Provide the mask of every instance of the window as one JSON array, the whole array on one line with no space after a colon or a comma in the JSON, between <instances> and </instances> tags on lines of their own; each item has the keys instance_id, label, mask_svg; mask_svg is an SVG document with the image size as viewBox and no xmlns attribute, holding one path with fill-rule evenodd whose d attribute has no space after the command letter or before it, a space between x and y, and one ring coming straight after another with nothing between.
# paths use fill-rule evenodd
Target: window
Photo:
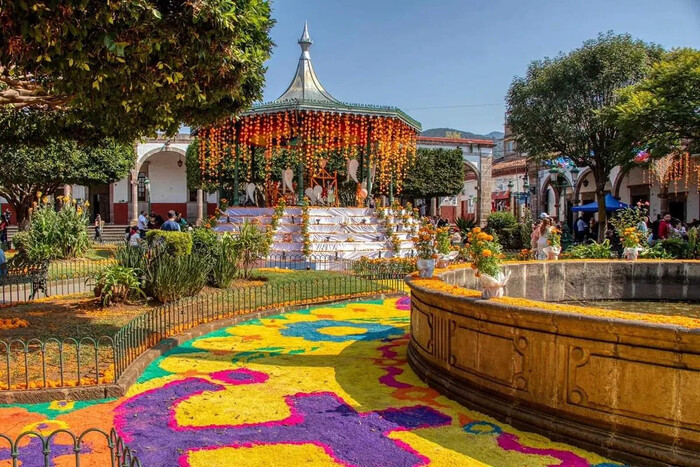
<instances>
[{"instance_id":1,"label":"window","mask_svg":"<svg viewBox=\"0 0 700 467\"><path fill-rule=\"evenodd\" d=\"M189 190L189 202L197 202L197 190Z\"/></svg>"},{"instance_id":2,"label":"window","mask_svg":"<svg viewBox=\"0 0 700 467\"><path fill-rule=\"evenodd\" d=\"M145 181L147 177L147 174L141 171L138 175L138 201L147 201L146 198L146 186Z\"/></svg>"}]
</instances>

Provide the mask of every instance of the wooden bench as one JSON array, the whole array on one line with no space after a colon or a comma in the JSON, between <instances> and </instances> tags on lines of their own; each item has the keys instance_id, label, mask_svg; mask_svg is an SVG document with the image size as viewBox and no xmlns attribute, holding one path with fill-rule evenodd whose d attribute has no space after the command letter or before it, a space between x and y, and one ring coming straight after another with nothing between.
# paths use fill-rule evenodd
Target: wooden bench
<instances>
[{"instance_id":1,"label":"wooden bench","mask_svg":"<svg viewBox=\"0 0 700 467\"><path fill-rule=\"evenodd\" d=\"M29 298L31 301L38 291L42 290L45 296L49 297L47 283L49 262L47 261L33 263L29 262L20 262L16 263L10 259L7 263L0 265L0 286L10 285L31 284L31 294Z\"/></svg>"}]
</instances>

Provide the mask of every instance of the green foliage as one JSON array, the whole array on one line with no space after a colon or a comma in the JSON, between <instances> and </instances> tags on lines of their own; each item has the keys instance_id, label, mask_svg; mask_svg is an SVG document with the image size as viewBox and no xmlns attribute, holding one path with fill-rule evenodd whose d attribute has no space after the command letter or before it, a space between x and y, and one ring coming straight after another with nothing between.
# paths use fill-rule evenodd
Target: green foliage
<instances>
[{"instance_id":1,"label":"green foliage","mask_svg":"<svg viewBox=\"0 0 700 467\"><path fill-rule=\"evenodd\" d=\"M23 0L3 1L0 19L0 62L5 68L0 80L8 88L0 92L0 105L66 108L69 119L93 123L101 131L130 142L140 136L162 130L169 134L176 133L181 123L192 126L214 122L248 108L252 102L261 98L265 67L272 45L269 32L273 24L269 2L262 0L235 0L208 2L167 2L148 0L109 2L98 0L69 0L58 2L39 2ZM21 88L32 92L16 93Z\"/></svg>"},{"instance_id":2,"label":"green foliage","mask_svg":"<svg viewBox=\"0 0 700 467\"><path fill-rule=\"evenodd\" d=\"M567 257L578 259L610 259L613 254L610 242L607 239L600 243L592 242L589 244L583 244L575 245L565 251Z\"/></svg>"},{"instance_id":3,"label":"green foliage","mask_svg":"<svg viewBox=\"0 0 700 467\"><path fill-rule=\"evenodd\" d=\"M692 227L688 232L688 238L689 258L698 258L700 255L700 232L698 227Z\"/></svg>"},{"instance_id":4,"label":"green foliage","mask_svg":"<svg viewBox=\"0 0 700 467\"><path fill-rule=\"evenodd\" d=\"M63 184L88 185L113 182L126 176L134 164L135 154L132 142L121 144L111 140L101 140L88 144L79 143L71 134L64 139L51 138L44 134L39 128L49 120L39 112L24 111L20 119L17 112L10 112L0 109L0 152L3 158L3 168L0 172L0 195L8 200L17 214L17 220L20 225L28 218L28 212L40 191L45 195L51 195ZM24 143L11 143L12 134L31 135L31 141Z\"/></svg>"},{"instance_id":5,"label":"green foliage","mask_svg":"<svg viewBox=\"0 0 700 467\"><path fill-rule=\"evenodd\" d=\"M170 254L177 256L189 255L192 253L193 243L193 237L190 233L186 232L151 230L147 232L146 236L149 246L157 245L162 243Z\"/></svg>"},{"instance_id":6,"label":"green foliage","mask_svg":"<svg viewBox=\"0 0 700 467\"><path fill-rule=\"evenodd\" d=\"M577 167L590 167L596 184L599 221L603 227L607 222L604 204L604 187L613 168L630 160L632 143L637 139L626 140L616 121L605 114L605 110L615 105L617 91L644 78L651 64L660 57L661 51L658 47L633 39L627 35L615 35L608 33L586 43L568 54L533 62L529 65L526 76L514 79L507 95L507 122L521 150L536 162L564 155L573 161ZM602 240L602 228L598 234Z\"/></svg>"},{"instance_id":7,"label":"green foliage","mask_svg":"<svg viewBox=\"0 0 700 467\"><path fill-rule=\"evenodd\" d=\"M210 193L215 191L219 188L217 185L209 182L202 176L200 162L198 156L199 141L198 138L194 138L190 145L187 147L185 161L187 186L189 190L193 190L202 189L206 192ZM229 161L223 161L222 164L226 166L230 165ZM223 170L223 175L230 171ZM231 177L233 177L233 173L231 171Z\"/></svg>"},{"instance_id":8,"label":"green foliage","mask_svg":"<svg viewBox=\"0 0 700 467\"><path fill-rule=\"evenodd\" d=\"M639 254L639 258L646 259L671 259L674 257L665 251L660 243L657 242L650 247L643 247L641 252Z\"/></svg>"},{"instance_id":9,"label":"green foliage","mask_svg":"<svg viewBox=\"0 0 700 467\"><path fill-rule=\"evenodd\" d=\"M437 228L436 231L435 239L437 251L440 254L447 255L452 251L449 231L448 227Z\"/></svg>"},{"instance_id":10,"label":"green foliage","mask_svg":"<svg viewBox=\"0 0 700 467\"><path fill-rule=\"evenodd\" d=\"M404 182L402 196L417 198L427 198L456 195L463 189L464 173L464 163L461 149L436 149L418 148L414 162L409 169Z\"/></svg>"},{"instance_id":11,"label":"green foliage","mask_svg":"<svg viewBox=\"0 0 700 467\"><path fill-rule=\"evenodd\" d=\"M370 259L371 258L363 257L352 263L352 269L354 274L373 280L399 277L408 275L417 269L417 262L416 258L403 258L399 257Z\"/></svg>"},{"instance_id":12,"label":"green foliage","mask_svg":"<svg viewBox=\"0 0 700 467\"><path fill-rule=\"evenodd\" d=\"M466 238L466 236L476 224L476 220L469 220L462 218L458 217L455 222L457 227L460 231L462 238Z\"/></svg>"},{"instance_id":13,"label":"green foliage","mask_svg":"<svg viewBox=\"0 0 700 467\"><path fill-rule=\"evenodd\" d=\"M266 234L259 229L257 225L246 221L241 225L239 233L235 238L234 242L235 246L239 253L241 262L244 272L244 277L248 278L250 269L255 262L268 254L270 245Z\"/></svg>"},{"instance_id":14,"label":"green foliage","mask_svg":"<svg viewBox=\"0 0 700 467\"><path fill-rule=\"evenodd\" d=\"M646 142L663 154L673 147L683 147L692 153L697 151L700 140L700 73L700 50L684 48L671 51L665 54L662 59L653 65L647 77L638 83L620 90L618 94L619 102L609 113L632 139Z\"/></svg>"},{"instance_id":15,"label":"green foliage","mask_svg":"<svg viewBox=\"0 0 700 467\"><path fill-rule=\"evenodd\" d=\"M203 256L214 256L218 247L219 237L216 232L210 229L202 228L199 227L194 229L191 235L192 237L192 254L195 254Z\"/></svg>"},{"instance_id":16,"label":"green foliage","mask_svg":"<svg viewBox=\"0 0 700 467\"><path fill-rule=\"evenodd\" d=\"M151 261L145 277L146 289L149 295L164 303L195 295L200 292L205 285L211 270L211 261L209 257L189 254L178 256L173 255L161 248Z\"/></svg>"},{"instance_id":17,"label":"green foliage","mask_svg":"<svg viewBox=\"0 0 700 467\"><path fill-rule=\"evenodd\" d=\"M634 207L627 207L629 208L622 209L616 212L614 216L610 220L610 222L618 233L622 233L627 229L633 228L636 229L638 225L642 222L647 213L646 209Z\"/></svg>"},{"instance_id":18,"label":"green foliage","mask_svg":"<svg viewBox=\"0 0 700 467\"><path fill-rule=\"evenodd\" d=\"M136 248L126 245L120 245L117 249L115 255L116 262L123 267L131 269L141 276L148 268L148 258L146 255L145 251L140 248Z\"/></svg>"},{"instance_id":19,"label":"green foliage","mask_svg":"<svg viewBox=\"0 0 700 467\"><path fill-rule=\"evenodd\" d=\"M521 249L525 245L529 245L530 237L530 233L525 225L519 224L515 216L509 211L492 212L487 221L486 230L492 233L498 240L505 249Z\"/></svg>"},{"instance_id":20,"label":"green foliage","mask_svg":"<svg viewBox=\"0 0 700 467\"><path fill-rule=\"evenodd\" d=\"M662 240L658 243L664 251L672 257L678 259L688 259L693 257L692 247L689 242L687 242L681 238L675 237Z\"/></svg>"},{"instance_id":21,"label":"green foliage","mask_svg":"<svg viewBox=\"0 0 700 467\"><path fill-rule=\"evenodd\" d=\"M33 211L24 247L30 260L37 261L51 259L64 259L83 255L91 247L87 228L89 219L86 212L82 207L68 201L57 211L49 203L42 203Z\"/></svg>"},{"instance_id":22,"label":"green foliage","mask_svg":"<svg viewBox=\"0 0 700 467\"><path fill-rule=\"evenodd\" d=\"M240 252L235 238L225 233L217 243L212 257L213 261L211 275L211 282L213 286L220 288L228 288L237 275L239 270L238 268Z\"/></svg>"},{"instance_id":23,"label":"green foliage","mask_svg":"<svg viewBox=\"0 0 700 467\"><path fill-rule=\"evenodd\" d=\"M96 283L94 291L95 295L99 299L103 306L108 306L115 303L123 303L137 296L145 299L146 296L141 287L141 284L134 269L115 264L104 268L96 274L94 278Z\"/></svg>"},{"instance_id":24,"label":"green foliage","mask_svg":"<svg viewBox=\"0 0 700 467\"><path fill-rule=\"evenodd\" d=\"M502 229L508 228L512 228L517 226L518 222L514 215L509 211L492 212L487 220L487 228L497 232Z\"/></svg>"}]
</instances>

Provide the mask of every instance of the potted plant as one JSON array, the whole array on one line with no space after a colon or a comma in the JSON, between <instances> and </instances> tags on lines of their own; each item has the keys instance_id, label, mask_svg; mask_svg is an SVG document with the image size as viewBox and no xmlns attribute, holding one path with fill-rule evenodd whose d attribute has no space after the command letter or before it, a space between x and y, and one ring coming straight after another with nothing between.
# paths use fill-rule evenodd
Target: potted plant
<instances>
[{"instance_id":1,"label":"potted plant","mask_svg":"<svg viewBox=\"0 0 700 467\"><path fill-rule=\"evenodd\" d=\"M553 227L551 228L547 242L548 242L548 247L545 248L545 253L546 251L549 260L558 260L559 255L561 252L561 231Z\"/></svg>"},{"instance_id":2,"label":"potted plant","mask_svg":"<svg viewBox=\"0 0 700 467\"><path fill-rule=\"evenodd\" d=\"M452 252L449 230L447 227L444 227L436 229L436 246L438 255L437 264L437 268L446 268L449 264L449 262L457 256L457 252Z\"/></svg>"},{"instance_id":3,"label":"potted plant","mask_svg":"<svg viewBox=\"0 0 700 467\"><path fill-rule=\"evenodd\" d=\"M510 276L510 271L504 274L501 264L501 246L493 236L483 231L478 227L474 227L467 235L466 256L471 263L471 267L477 271L475 275L479 278L482 288L482 299L497 298L504 296L504 288Z\"/></svg>"},{"instance_id":4,"label":"potted plant","mask_svg":"<svg viewBox=\"0 0 700 467\"><path fill-rule=\"evenodd\" d=\"M633 261L637 259L639 254L642 249L640 246L640 240L641 236L636 227L627 227L622 232L620 238L624 249L623 252L624 257L628 260Z\"/></svg>"},{"instance_id":5,"label":"potted plant","mask_svg":"<svg viewBox=\"0 0 700 467\"><path fill-rule=\"evenodd\" d=\"M435 266L435 258L437 253L435 235L435 229L433 225L428 222L422 225L417 234L417 236L413 238L414 245L418 255L417 266L419 273L419 277L424 278L428 278L432 277Z\"/></svg>"}]
</instances>

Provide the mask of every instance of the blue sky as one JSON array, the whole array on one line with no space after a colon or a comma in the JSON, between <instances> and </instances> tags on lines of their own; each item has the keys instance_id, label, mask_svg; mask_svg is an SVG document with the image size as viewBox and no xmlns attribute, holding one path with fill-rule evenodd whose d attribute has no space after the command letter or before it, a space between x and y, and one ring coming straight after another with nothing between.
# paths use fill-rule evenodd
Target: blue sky
<instances>
[{"instance_id":1,"label":"blue sky","mask_svg":"<svg viewBox=\"0 0 700 467\"><path fill-rule=\"evenodd\" d=\"M264 100L274 100L285 90L294 72L300 51L297 42L306 19L314 42L311 53L315 69L322 83L331 94L342 101L398 106L423 123L423 128L449 127L480 133L503 129L504 113L504 97L512 78L523 74L530 61L573 49L602 32L629 33L639 39L660 44L668 48L686 46L700 48L700 0L478 0L273 0L273 16L278 21L270 34L277 45L269 62Z\"/></svg>"}]
</instances>

